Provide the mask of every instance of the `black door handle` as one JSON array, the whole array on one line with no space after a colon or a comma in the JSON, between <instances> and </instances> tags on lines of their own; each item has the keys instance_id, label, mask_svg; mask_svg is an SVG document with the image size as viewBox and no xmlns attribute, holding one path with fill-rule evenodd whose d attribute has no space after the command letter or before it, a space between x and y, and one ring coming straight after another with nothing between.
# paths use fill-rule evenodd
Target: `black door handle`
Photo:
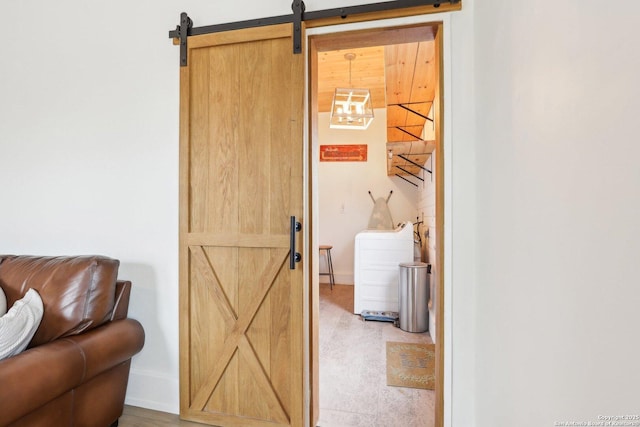
<instances>
[{"instance_id":1,"label":"black door handle","mask_svg":"<svg viewBox=\"0 0 640 427\"><path fill-rule=\"evenodd\" d=\"M296 217L291 215L290 220L290 269L293 270L295 269L295 263L300 262L301 260L301 254L296 251L296 233L301 231L302 227L301 223L296 221Z\"/></svg>"}]
</instances>

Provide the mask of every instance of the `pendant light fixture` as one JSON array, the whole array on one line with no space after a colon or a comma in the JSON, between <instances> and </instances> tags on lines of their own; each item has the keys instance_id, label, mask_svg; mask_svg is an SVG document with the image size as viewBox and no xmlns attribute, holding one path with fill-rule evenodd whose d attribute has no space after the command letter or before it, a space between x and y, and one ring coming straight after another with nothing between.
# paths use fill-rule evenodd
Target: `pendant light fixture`
<instances>
[{"instance_id":1,"label":"pendant light fixture","mask_svg":"<svg viewBox=\"0 0 640 427\"><path fill-rule=\"evenodd\" d=\"M374 115L372 106L371 95L369 89L356 88L352 88L351 77L351 64L356 56L354 53L345 53L344 58L349 61L349 88L336 88L333 99L330 120L330 128L339 129L358 129L362 130L367 129L373 119Z\"/></svg>"}]
</instances>

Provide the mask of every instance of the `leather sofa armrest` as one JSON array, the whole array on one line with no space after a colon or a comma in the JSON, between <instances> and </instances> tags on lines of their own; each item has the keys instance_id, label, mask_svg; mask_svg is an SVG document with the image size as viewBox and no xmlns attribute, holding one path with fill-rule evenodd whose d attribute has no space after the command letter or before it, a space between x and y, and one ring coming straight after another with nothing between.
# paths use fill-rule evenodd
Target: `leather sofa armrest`
<instances>
[{"instance_id":1,"label":"leather sofa armrest","mask_svg":"<svg viewBox=\"0 0 640 427\"><path fill-rule=\"evenodd\" d=\"M0 413L0 425L6 425L70 390L82 382L84 373L84 357L74 344L63 339L29 349L13 357L0 361L0 399L2 409Z\"/></svg>"},{"instance_id":2,"label":"leather sofa armrest","mask_svg":"<svg viewBox=\"0 0 640 427\"><path fill-rule=\"evenodd\" d=\"M105 371L129 359L143 348L145 338L144 329L136 319L123 319L111 322L86 333L64 338L74 343L80 350L85 360L84 382Z\"/></svg>"},{"instance_id":3,"label":"leather sofa armrest","mask_svg":"<svg viewBox=\"0 0 640 427\"><path fill-rule=\"evenodd\" d=\"M127 318L131 287L131 281L126 281L118 280L116 283L116 288L115 295L113 312L110 320L118 320Z\"/></svg>"},{"instance_id":4,"label":"leather sofa armrest","mask_svg":"<svg viewBox=\"0 0 640 427\"><path fill-rule=\"evenodd\" d=\"M6 425L105 371L129 359L143 348L144 340L144 331L139 322L133 319L125 319L108 323L85 333L56 340L46 344L32 348L16 356L0 361L0 400L2 408L0 412L0 425Z\"/></svg>"}]
</instances>

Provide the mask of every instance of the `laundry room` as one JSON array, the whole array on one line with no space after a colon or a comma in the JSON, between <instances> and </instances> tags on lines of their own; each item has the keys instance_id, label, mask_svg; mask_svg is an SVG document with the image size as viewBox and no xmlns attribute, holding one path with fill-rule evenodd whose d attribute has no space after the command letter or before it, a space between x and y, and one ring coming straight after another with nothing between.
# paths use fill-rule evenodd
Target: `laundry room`
<instances>
[{"instance_id":1,"label":"laundry room","mask_svg":"<svg viewBox=\"0 0 640 427\"><path fill-rule=\"evenodd\" d=\"M383 148L386 144L386 109L376 109L374 121L367 130L352 131L329 128L329 113L319 113L319 140L332 145L363 145L367 147L366 160L358 161L320 161L318 165L319 196L319 244L325 246L331 246L330 253L334 283L344 285L355 285L356 241L363 238L372 229L377 237L387 230L391 238L406 238L407 232L404 228L409 228L411 259L402 258L404 262L415 261L429 263L435 259L435 181L432 177L435 170L435 156L428 155L423 171L416 177L410 175L403 177L387 175L388 152ZM321 251L319 261L320 283L330 283L329 269L326 251ZM362 310L385 309L374 303L354 306L354 313L360 314ZM383 262L393 260L391 253L385 253L383 245L378 254ZM430 321L436 322L432 314Z\"/></svg>"},{"instance_id":2,"label":"laundry room","mask_svg":"<svg viewBox=\"0 0 640 427\"><path fill-rule=\"evenodd\" d=\"M436 125L434 121L435 65L433 41L414 41L409 43L323 51L318 54L317 113L317 156L319 245L332 249L319 251L320 282L354 286L357 266L356 241L367 237L363 234L375 229L377 234L388 231L390 240L403 238L408 227L413 252L409 260L406 254L398 260L430 263L435 260L436 197L435 172ZM364 118L361 125L345 124L346 118L339 117L341 89L368 91L372 114ZM383 311L398 303L395 295L391 304L371 302L354 303L354 314L361 314L362 310ZM377 252L382 262L391 262L395 258L383 251L385 243ZM362 111L369 112L364 104Z\"/></svg>"},{"instance_id":3,"label":"laundry room","mask_svg":"<svg viewBox=\"0 0 640 427\"><path fill-rule=\"evenodd\" d=\"M437 297L436 229L437 223L436 195L441 189L436 185L439 129L439 59L434 39L435 27L416 26L363 35L341 35L316 39L312 48L312 148L313 203L317 214L313 248L318 251L319 385L319 425L353 425L355 418L364 425L430 425L434 418L435 386L434 349L436 341ZM416 383L396 382L393 377L397 370L393 361L395 353L420 370L398 373L399 377L417 379ZM405 351L417 351L415 358Z\"/></svg>"}]
</instances>

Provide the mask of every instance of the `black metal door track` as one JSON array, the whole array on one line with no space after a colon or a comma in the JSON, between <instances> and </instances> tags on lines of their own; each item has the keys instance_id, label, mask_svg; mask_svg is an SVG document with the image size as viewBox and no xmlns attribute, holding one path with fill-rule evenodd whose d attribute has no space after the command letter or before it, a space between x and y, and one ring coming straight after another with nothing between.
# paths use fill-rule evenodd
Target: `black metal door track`
<instances>
[{"instance_id":1,"label":"black metal door track","mask_svg":"<svg viewBox=\"0 0 640 427\"><path fill-rule=\"evenodd\" d=\"M376 12L420 6L432 6L437 9L442 3L458 4L461 0L403 0L391 1L308 12L305 11L305 3L301 0L294 0L292 4L292 14L279 16L199 27L193 27L193 22L185 12L181 13L180 23L175 30L169 31L169 38L180 39L180 66L187 66L187 37L226 31L287 23L292 23L294 27L293 53L297 54L301 53L302 42L301 27L302 21L308 21L320 19L340 17L344 19L351 15Z\"/></svg>"}]
</instances>

